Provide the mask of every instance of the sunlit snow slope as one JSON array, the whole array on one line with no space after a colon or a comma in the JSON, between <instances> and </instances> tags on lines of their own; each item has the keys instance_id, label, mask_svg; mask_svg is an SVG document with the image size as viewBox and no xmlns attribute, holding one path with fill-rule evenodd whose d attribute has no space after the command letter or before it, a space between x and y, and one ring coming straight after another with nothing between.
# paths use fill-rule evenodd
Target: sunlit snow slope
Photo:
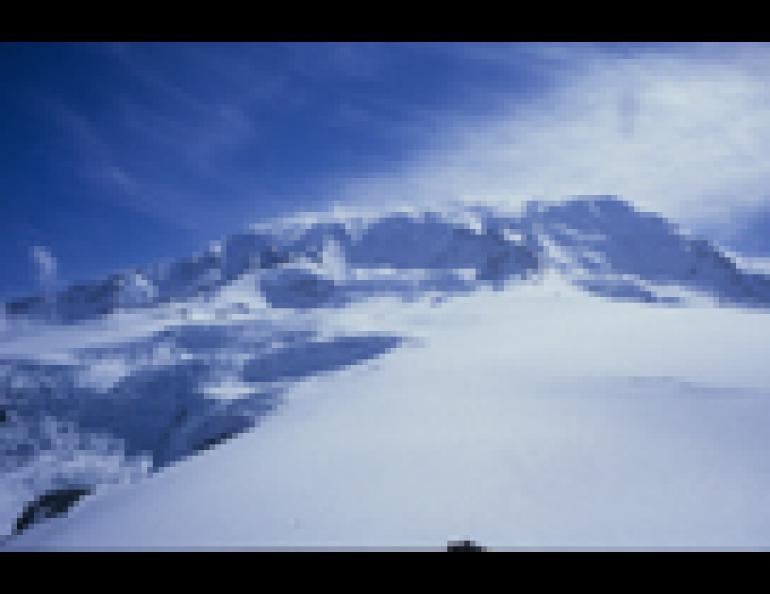
<instances>
[{"instance_id":1,"label":"sunlit snow slope","mask_svg":"<svg viewBox=\"0 0 770 594\"><path fill-rule=\"evenodd\" d=\"M449 539L472 538L488 546L767 546L770 542L770 467L767 463L770 371L765 363L770 281L762 273L745 270L708 241L692 238L658 216L639 213L621 200L601 198L530 204L519 214L476 208L440 213L398 213L368 217L334 216L279 221L226 240L187 261L116 275L108 281L10 304L2 344L2 518L9 548L320 546L443 546Z\"/></svg>"}]
</instances>

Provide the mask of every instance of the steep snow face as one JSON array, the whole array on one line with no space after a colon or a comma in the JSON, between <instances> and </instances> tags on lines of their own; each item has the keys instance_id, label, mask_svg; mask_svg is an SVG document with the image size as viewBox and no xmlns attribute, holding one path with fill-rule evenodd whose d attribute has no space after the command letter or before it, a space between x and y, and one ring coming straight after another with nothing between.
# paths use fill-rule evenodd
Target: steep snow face
<instances>
[{"instance_id":1,"label":"steep snow face","mask_svg":"<svg viewBox=\"0 0 770 594\"><path fill-rule=\"evenodd\" d=\"M22 316L67 323L105 315L113 311L213 296L224 287L250 273L256 273L255 291L261 291L271 306L297 309L334 305L389 289L385 277L379 274L379 282L372 284L367 271L400 271L389 277L396 282L389 288L395 293L404 292L407 284L412 291L467 289L468 273L476 283L500 282L534 272L539 266L530 246L512 241L494 224L488 226L466 221L452 221L437 213L412 213L381 216L371 221L351 220L329 222L318 218L291 224L277 222L273 229L260 228L233 236L192 258L151 266L146 270L117 274L103 282L78 285L54 295L35 297L6 304L6 313L13 317Z\"/></svg>"},{"instance_id":2,"label":"steep snow face","mask_svg":"<svg viewBox=\"0 0 770 594\"><path fill-rule=\"evenodd\" d=\"M157 298L157 290L154 284L148 279L138 272L125 274L121 279L120 284L120 289L116 298L116 306L121 309L127 309L146 306L156 302Z\"/></svg>"},{"instance_id":3,"label":"steep snow face","mask_svg":"<svg viewBox=\"0 0 770 594\"><path fill-rule=\"evenodd\" d=\"M765 275L743 270L715 246L706 240L691 237L660 216L636 211L630 204L614 198L597 198L571 201L554 205L529 203L525 223L534 235L539 237L549 263L572 278L575 283L591 292L615 298L622 297L644 301L669 300L664 296L659 299L661 288L676 286L686 290L707 294L720 301L747 306L767 306L770 302L770 279Z\"/></svg>"},{"instance_id":4,"label":"steep snow face","mask_svg":"<svg viewBox=\"0 0 770 594\"><path fill-rule=\"evenodd\" d=\"M352 242L348 250L348 261L354 266L363 268L388 267L399 269L449 270L456 269L474 270L477 280L502 280L526 270L534 270L538 264L534 256L526 247L509 240L494 228L488 229L476 225L461 226L449 223L432 213L427 213L417 218L401 215L386 217L371 225L358 241Z\"/></svg>"},{"instance_id":5,"label":"steep snow face","mask_svg":"<svg viewBox=\"0 0 770 594\"><path fill-rule=\"evenodd\" d=\"M151 473L251 428L278 406L287 387L307 377L367 361L399 346L401 338L389 334L321 335L307 321L301 329L253 317L245 321L213 324L169 319L169 325L141 338L81 347L70 342L67 348L39 353L40 359L10 358L0 359L0 409L3 413L0 429L0 481L12 497L0 510L2 533L9 534L27 505L57 489L93 489L137 475L136 468ZM88 472L77 470L78 460L85 461Z\"/></svg>"}]
</instances>

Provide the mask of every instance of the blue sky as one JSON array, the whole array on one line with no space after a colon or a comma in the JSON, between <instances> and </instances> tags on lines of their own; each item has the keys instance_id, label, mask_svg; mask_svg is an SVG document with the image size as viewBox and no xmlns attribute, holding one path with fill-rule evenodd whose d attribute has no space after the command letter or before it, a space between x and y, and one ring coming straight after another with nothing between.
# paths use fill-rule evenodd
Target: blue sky
<instances>
[{"instance_id":1,"label":"blue sky","mask_svg":"<svg viewBox=\"0 0 770 594\"><path fill-rule=\"evenodd\" d=\"M268 43L177 43L7 44L0 44L0 297L34 292L39 280L32 255L34 246L44 246L56 265L59 283L99 277L112 271L186 254L263 216L323 207L329 200L366 201L382 204L464 196L498 197L590 192L666 197L648 206L687 214L694 207L671 188L688 187L695 198L708 197L708 211L724 206L727 187L752 200L731 210L753 213L764 204L760 191L767 177L761 162L767 116L762 98L767 89L764 46L590 44ZM729 146L672 165L667 146L681 156L710 145ZM726 173L703 181L695 173L716 164ZM703 123L737 116L740 121L711 130ZM617 157L616 136L622 140L627 162ZM611 115L606 118L600 108L608 97ZM761 245L762 228L753 239Z\"/></svg>"}]
</instances>

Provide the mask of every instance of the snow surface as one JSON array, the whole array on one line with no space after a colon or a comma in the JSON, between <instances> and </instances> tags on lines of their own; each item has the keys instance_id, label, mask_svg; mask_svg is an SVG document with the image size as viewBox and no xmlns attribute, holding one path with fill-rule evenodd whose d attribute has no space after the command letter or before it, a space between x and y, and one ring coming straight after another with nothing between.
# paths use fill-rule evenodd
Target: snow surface
<instances>
[{"instance_id":1,"label":"snow surface","mask_svg":"<svg viewBox=\"0 0 770 594\"><path fill-rule=\"evenodd\" d=\"M689 237L658 217L640 214L619 201L602 199L551 206L532 204L523 218L507 215L393 215L365 221L292 221L276 240L260 230L222 242L183 274L171 264L131 279L131 297L109 315L60 324L18 320L13 311L2 331L3 404L14 416L0 427L7 448L0 471L0 518L8 535L24 504L49 489L94 485L100 487L65 516L48 519L7 540L4 547L27 549L283 547L445 547L448 540L472 539L488 547L769 547L770 537L769 487L770 366L765 363L770 325L765 276L744 270L709 243ZM26 458L16 451L22 441L35 452Z\"/></svg>"},{"instance_id":2,"label":"snow surface","mask_svg":"<svg viewBox=\"0 0 770 594\"><path fill-rule=\"evenodd\" d=\"M421 340L378 359L375 365L307 379L290 390L285 406L256 429L201 456L187 460L151 479L85 502L67 518L53 520L16 538L12 548L106 548L295 546L441 546L449 540L472 538L490 547L599 546L767 546L770 542L770 512L765 502L770 484L767 425L770 420L770 369L765 365L770 316L717 308L678 309L594 300L556 281L503 292L486 291L432 308L427 301L406 307L394 301L362 304L330 325L378 328L386 318L388 327Z\"/></svg>"}]
</instances>

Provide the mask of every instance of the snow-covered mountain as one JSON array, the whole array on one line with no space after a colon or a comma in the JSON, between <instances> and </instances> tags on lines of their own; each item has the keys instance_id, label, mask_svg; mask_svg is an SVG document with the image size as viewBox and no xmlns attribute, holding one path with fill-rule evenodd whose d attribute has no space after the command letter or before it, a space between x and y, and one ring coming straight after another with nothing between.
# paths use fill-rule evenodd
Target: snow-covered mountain
<instances>
[{"instance_id":1,"label":"snow-covered mountain","mask_svg":"<svg viewBox=\"0 0 770 594\"><path fill-rule=\"evenodd\" d=\"M107 279L6 304L0 351L0 523L3 534L22 533L45 517L63 514L77 501L120 484L134 483L246 432L277 411L292 409L290 400L314 378L343 378L354 369L370 369L393 354L421 348L422 318L447 299L494 310L497 296L535 295L535 303L548 303L552 291L608 309L618 303L663 305L662 311L683 311L706 304L761 311L770 305L770 276L744 268L711 243L685 233L659 215L639 212L627 203L610 197L529 203L519 212L480 206L433 211L307 216L271 221L216 243L189 259L118 273ZM468 348L486 352L467 327ZM537 328L530 328L520 339L537 343ZM673 391L664 381L662 392Z\"/></svg>"},{"instance_id":2,"label":"snow-covered mountain","mask_svg":"<svg viewBox=\"0 0 770 594\"><path fill-rule=\"evenodd\" d=\"M254 227L253 231L232 236L191 258L113 275L103 281L75 285L52 295L39 295L5 304L8 317L40 317L64 323L76 322L115 312L208 296L250 273L270 306L304 308L343 303L353 298L387 291L408 292L471 290L482 283L494 283L557 269L585 289L608 296L656 300L656 288L673 286L702 292L729 303L766 305L770 296L770 282L765 276L742 271L714 245L705 240L688 237L659 215L638 212L629 204L611 197L573 199L562 203L529 202L521 213L506 214L479 207L447 213L424 211L345 217L323 216L287 219Z\"/></svg>"}]
</instances>

